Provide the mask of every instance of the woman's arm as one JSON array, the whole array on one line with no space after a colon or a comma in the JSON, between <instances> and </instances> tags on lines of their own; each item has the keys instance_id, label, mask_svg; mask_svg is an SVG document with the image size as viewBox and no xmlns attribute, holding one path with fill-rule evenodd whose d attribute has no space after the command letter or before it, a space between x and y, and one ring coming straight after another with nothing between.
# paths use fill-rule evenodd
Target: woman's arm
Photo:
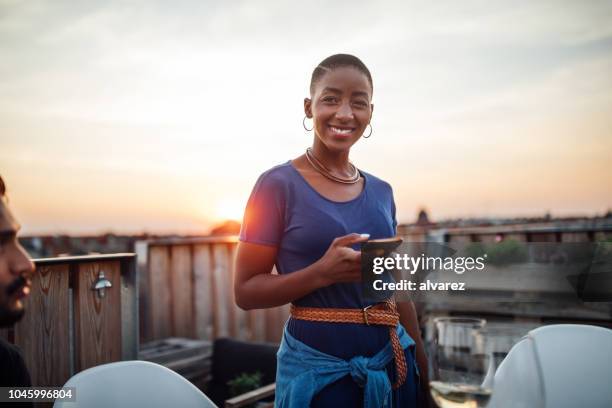
<instances>
[{"instance_id":1,"label":"woman's arm","mask_svg":"<svg viewBox=\"0 0 612 408\"><path fill-rule=\"evenodd\" d=\"M397 308L400 315L400 322L404 327L415 342L416 350L416 358L421 380L421 388L425 395L424 401L429 401L431 408L436 406L432 401L430 392L428 370L428 363L420 330L416 310L412 301L408 301L406 302L397 302Z\"/></svg>"},{"instance_id":2,"label":"woman's arm","mask_svg":"<svg viewBox=\"0 0 612 408\"><path fill-rule=\"evenodd\" d=\"M235 268L234 287L235 299L238 306L244 310L273 307L283 305L303 296L321 287L322 283L317 272L318 266L316 262L308 267L290 274L276 275L271 273L276 258L277 247L239 242L237 250Z\"/></svg>"},{"instance_id":3,"label":"woman's arm","mask_svg":"<svg viewBox=\"0 0 612 408\"><path fill-rule=\"evenodd\" d=\"M239 242L235 261L234 292L236 304L244 310L281 306L306 295L317 289L339 282L359 281L361 277L360 267L361 253L350 248L352 244L368 240L368 235L350 234L335 239L323 257L307 267L287 274L275 275L271 273L276 259L278 249L273 246L262 245L244 242Z\"/></svg>"}]
</instances>

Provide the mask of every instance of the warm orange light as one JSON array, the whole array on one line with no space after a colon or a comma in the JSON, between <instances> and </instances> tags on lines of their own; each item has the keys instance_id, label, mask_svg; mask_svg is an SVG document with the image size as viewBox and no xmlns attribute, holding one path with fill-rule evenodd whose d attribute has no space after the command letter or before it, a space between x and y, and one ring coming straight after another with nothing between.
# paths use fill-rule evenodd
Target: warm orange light
<instances>
[{"instance_id":1,"label":"warm orange light","mask_svg":"<svg viewBox=\"0 0 612 408\"><path fill-rule=\"evenodd\" d=\"M243 217L244 211L244 203L239 200L227 199L223 199L217 202L215 216L220 220L232 220L241 221Z\"/></svg>"}]
</instances>

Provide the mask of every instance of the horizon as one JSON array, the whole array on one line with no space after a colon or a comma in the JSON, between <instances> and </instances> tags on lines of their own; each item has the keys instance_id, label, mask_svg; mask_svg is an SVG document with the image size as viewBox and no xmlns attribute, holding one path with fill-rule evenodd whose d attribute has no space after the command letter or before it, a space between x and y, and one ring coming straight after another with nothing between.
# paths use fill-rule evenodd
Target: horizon
<instances>
[{"instance_id":1,"label":"horizon","mask_svg":"<svg viewBox=\"0 0 612 408\"><path fill-rule=\"evenodd\" d=\"M124 230L126 231L108 229L90 230L86 229L69 232L55 231L31 231L27 233L20 231L19 238L29 238L43 236L102 236L106 235L127 236L137 236L141 235L160 236L211 236L213 229L218 228L228 223L237 223L241 226L242 220L226 219L211 225L210 228L201 231L193 230L160 230L156 231L150 230ZM521 220L529 222L574 220L602 219L612 212L612 208L605 212L591 215L569 214L562 216L548 213L528 215L509 216L473 217L454 217L429 220L433 225L463 221L486 222ZM405 225L415 225L417 220L416 215L414 220L404 222L398 220L398 226Z\"/></svg>"}]
</instances>

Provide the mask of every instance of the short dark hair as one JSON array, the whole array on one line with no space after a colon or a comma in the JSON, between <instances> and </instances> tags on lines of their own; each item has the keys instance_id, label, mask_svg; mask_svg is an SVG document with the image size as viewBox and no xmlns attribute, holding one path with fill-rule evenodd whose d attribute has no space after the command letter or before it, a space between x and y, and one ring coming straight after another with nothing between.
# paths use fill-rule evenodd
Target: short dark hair
<instances>
[{"instance_id":1,"label":"short dark hair","mask_svg":"<svg viewBox=\"0 0 612 408\"><path fill-rule=\"evenodd\" d=\"M5 195L6 189L5 183L4 182L1 176L0 177L0 198L1 198Z\"/></svg>"},{"instance_id":2,"label":"short dark hair","mask_svg":"<svg viewBox=\"0 0 612 408\"><path fill-rule=\"evenodd\" d=\"M329 71L339 67L353 67L366 75L372 91L373 91L373 82L371 74L369 70L361 60L355 56L348 54L336 54L326 58L321 62L318 65L313 71L310 84L310 93L313 94L317 82Z\"/></svg>"}]
</instances>

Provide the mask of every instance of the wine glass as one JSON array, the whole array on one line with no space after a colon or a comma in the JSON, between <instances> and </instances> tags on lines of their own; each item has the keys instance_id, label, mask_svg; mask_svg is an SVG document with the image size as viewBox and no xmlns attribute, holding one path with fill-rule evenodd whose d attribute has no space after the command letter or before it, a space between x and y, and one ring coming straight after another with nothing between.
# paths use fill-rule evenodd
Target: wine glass
<instances>
[{"instance_id":1,"label":"wine glass","mask_svg":"<svg viewBox=\"0 0 612 408\"><path fill-rule=\"evenodd\" d=\"M430 352L430 388L432 396L437 405L442 408L477 408L486 407L492 393L495 362L491 352L487 347L484 332L486 321L482 319L455 317L434 318L434 331L433 342Z\"/></svg>"}]
</instances>

